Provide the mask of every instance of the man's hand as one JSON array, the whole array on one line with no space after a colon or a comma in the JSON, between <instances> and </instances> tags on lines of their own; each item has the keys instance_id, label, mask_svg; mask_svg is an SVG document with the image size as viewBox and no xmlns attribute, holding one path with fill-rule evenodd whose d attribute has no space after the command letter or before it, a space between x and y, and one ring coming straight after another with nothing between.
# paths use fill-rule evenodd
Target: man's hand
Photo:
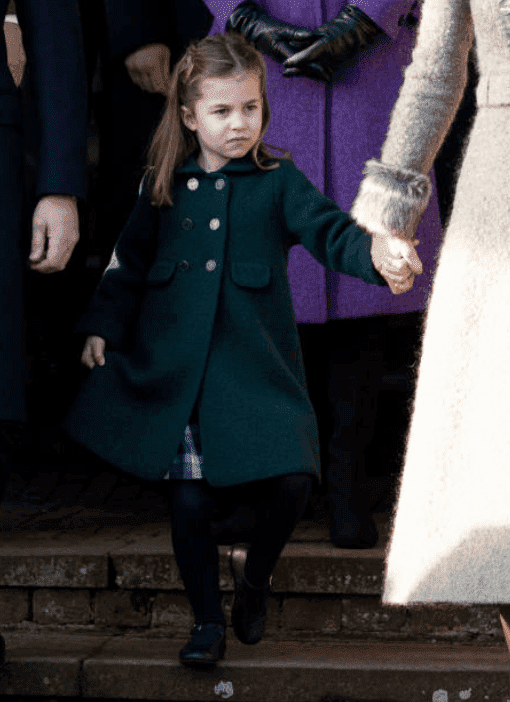
<instances>
[{"instance_id":1,"label":"man's hand","mask_svg":"<svg viewBox=\"0 0 510 702\"><path fill-rule=\"evenodd\" d=\"M10 72L17 87L19 87L23 78L26 62L26 56L23 45L21 30L18 24L14 22L4 21L4 32L7 51L7 59Z\"/></svg>"},{"instance_id":2,"label":"man's hand","mask_svg":"<svg viewBox=\"0 0 510 702\"><path fill-rule=\"evenodd\" d=\"M33 217L31 252L29 258L30 268L41 273L52 273L64 270L79 239L79 224L76 197L61 195L52 195L41 198L35 209Z\"/></svg>"},{"instance_id":3,"label":"man's hand","mask_svg":"<svg viewBox=\"0 0 510 702\"><path fill-rule=\"evenodd\" d=\"M372 238L371 255L374 266L386 280L393 294L399 294L406 292L412 288L415 276L423 272L422 264L414 248L420 243L416 240L410 241L394 236L374 236Z\"/></svg>"},{"instance_id":4,"label":"man's hand","mask_svg":"<svg viewBox=\"0 0 510 702\"><path fill-rule=\"evenodd\" d=\"M136 84L145 91L167 95L170 77L170 50L165 44L152 44L141 48L128 56L125 60L125 65L132 80Z\"/></svg>"},{"instance_id":5,"label":"man's hand","mask_svg":"<svg viewBox=\"0 0 510 702\"><path fill-rule=\"evenodd\" d=\"M89 368L92 369L95 365L104 366L105 364L105 358L104 354L105 350L105 340L101 337L92 335L87 337L80 361Z\"/></svg>"}]
</instances>

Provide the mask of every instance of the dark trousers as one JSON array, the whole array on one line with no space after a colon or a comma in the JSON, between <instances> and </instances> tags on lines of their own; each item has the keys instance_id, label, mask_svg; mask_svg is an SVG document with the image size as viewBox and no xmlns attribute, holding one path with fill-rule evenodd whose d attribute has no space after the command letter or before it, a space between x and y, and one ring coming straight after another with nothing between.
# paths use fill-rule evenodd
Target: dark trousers
<instances>
[{"instance_id":1,"label":"dark trousers","mask_svg":"<svg viewBox=\"0 0 510 702\"><path fill-rule=\"evenodd\" d=\"M409 415L407 409L413 390L413 367L419 351L422 312L331 321L324 324L299 324L299 328L309 394L318 418L323 482L321 490L328 504L332 530L336 519L347 507L363 515L370 511L370 497L361 488L367 481L367 474L381 457L381 442L390 437L392 446L385 446L386 454L393 452L397 464L407 430ZM405 411L389 416L379 409L396 398Z\"/></svg>"}]
</instances>

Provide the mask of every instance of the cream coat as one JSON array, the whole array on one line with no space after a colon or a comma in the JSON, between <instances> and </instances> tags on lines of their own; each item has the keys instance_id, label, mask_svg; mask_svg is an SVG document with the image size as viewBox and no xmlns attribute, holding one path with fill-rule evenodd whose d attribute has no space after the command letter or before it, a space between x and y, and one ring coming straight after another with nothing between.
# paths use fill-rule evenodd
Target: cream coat
<instances>
[{"instance_id":1,"label":"cream coat","mask_svg":"<svg viewBox=\"0 0 510 702\"><path fill-rule=\"evenodd\" d=\"M352 211L359 223L374 231L411 236L428 197L427 173L451 123L466 84L468 51L475 36L481 78L477 92L478 110L461 169L453 210L445 235L428 310L418 377L417 392L387 559L383 601L387 604L409 604L417 602L510 603L510 18L509 0L425 0L416 48L391 119L380 162L371 162Z\"/></svg>"}]
</instances>

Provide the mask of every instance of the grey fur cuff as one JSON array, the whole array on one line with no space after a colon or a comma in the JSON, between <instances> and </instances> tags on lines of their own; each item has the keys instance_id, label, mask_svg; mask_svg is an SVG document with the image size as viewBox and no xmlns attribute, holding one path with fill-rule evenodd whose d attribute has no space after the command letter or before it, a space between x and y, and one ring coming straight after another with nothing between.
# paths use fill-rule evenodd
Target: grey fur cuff
<instances>
[{"instance_id":1,"label":"grey fur cuff","mask_svg":"<svg viewBox=\"0 0 510 702\"><path fill-rule=\"evenodd\" d=\"M416 171L404 169L396 166L388 165L373 159L366 163L364 171L365 178L361 183L360 188L352 206L350 214L357 224L371 234L386 236L393 235L408 239L413 238L421 216L426 208L432 191L432 185L429 177Z\"/></svg>"}]
</instances>

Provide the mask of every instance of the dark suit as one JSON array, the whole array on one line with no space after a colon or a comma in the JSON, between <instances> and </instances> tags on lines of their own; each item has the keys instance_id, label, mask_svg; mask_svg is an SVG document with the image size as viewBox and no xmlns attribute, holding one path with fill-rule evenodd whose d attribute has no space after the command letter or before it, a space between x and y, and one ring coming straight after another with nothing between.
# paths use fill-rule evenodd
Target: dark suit
<instances>
[{"instance_id":1,"label":"dark suit","mask_svg":"<svg viewBox=\"0 0 510 702\"><path fill-rule=\"evenodd\" d=\"M30 72L31 94L36 102L38 155L35 189L37 198L51 194L72 195L85 198L86 126L86 82L80 22L76 0L17 0L16 7ZM2 165L0 173L0 420L19 421L25 419L25 402L23 385L22 334L22 303L24 262L29 242L22 242L22 220L24 200L23 164L24 160L23 115L20 91L16 88L8 68L4 31L0 35L0 157ZM0 0L0 15L3 22L8 6L8 0Z\"/></svg>"},{"instance_id":2,"label":"dark suit","mask_svg":"<svg viewBox=\"0 0 510 702\"><path fill-rule=\"evenodd\" d=\"M90 88L99 55L101 90L94 93L92 102L99 133L100 164L96 195L90 203L95 213L94 237L97 248L106 260L134 204L145 163L146 149L164 107L164 96L146 92L132 82L124 63L128 55L147 45L157 43L165 44L171 51L171 66L175 63L191 40L206 37L214 19L202 0L191 0L184 2L165 0L80 0L80 5Z\"/></svg>"}]
</instances>

